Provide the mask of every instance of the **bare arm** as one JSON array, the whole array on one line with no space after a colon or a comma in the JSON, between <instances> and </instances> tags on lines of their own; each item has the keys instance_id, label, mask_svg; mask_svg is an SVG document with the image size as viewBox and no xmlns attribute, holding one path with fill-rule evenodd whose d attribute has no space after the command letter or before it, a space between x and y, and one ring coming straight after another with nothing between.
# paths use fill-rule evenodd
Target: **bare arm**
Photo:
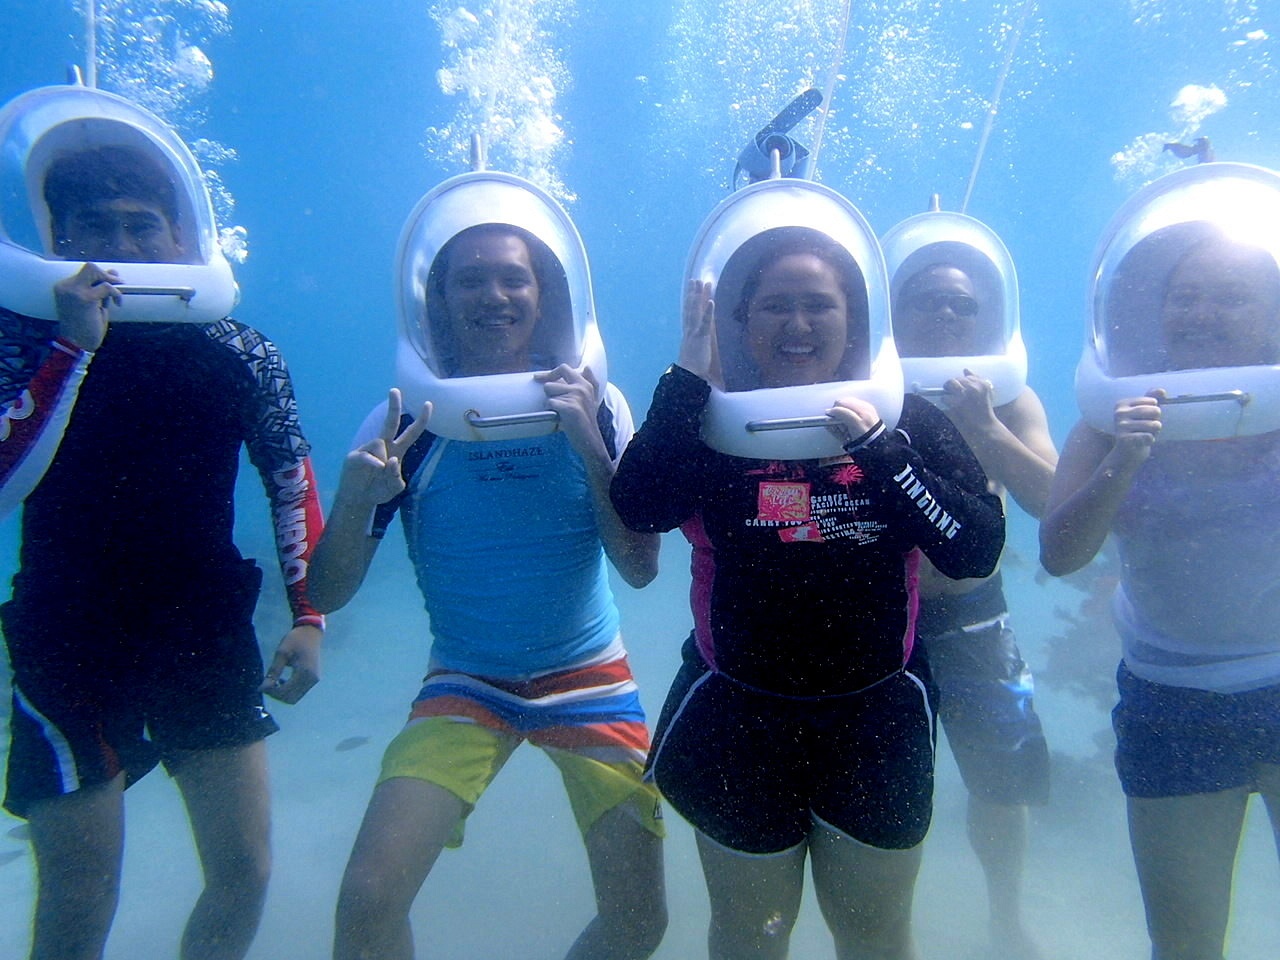
<instances>
[{"instance_id":1,"label":"bare arm","mask_svg":"<svg viewBox=\"0 0 1280 960\"><path fill-rule=\"evenodd\" d=\"M1022 509L1035 518L1042 517L1059 458L1051 438L1044 408L1037 395L1028 387L1013 401L998 408L992 408L990 383L968 372L965 377L952 380L946 384L945 406L949 417L958 427L990 478L1006 488Z\"/></svg>"},{"instance_id":2,"label":"bare arm","mask_svg":"<svg viewBox=\"0 0 1280 960\"><path fill-rule=\"evenodd\" d=\"M596 419L596 384L567 364L553 370L538 376L547 391L549 406L560 415L560 426L585 466L594 516L606 556L628 585L640 589L653 580L658 572L659 535L630 530L621 521L611 501L608 491L617 465L607 450Z\"/></svg>"},{"instance_id":3,"label":"bare arm","mask_svg":"<svg viewBox=\"0 0 1280 960\"><path fill-rule=\"evenodd\" d=\"M349 602L363 582L380 541L368 533L376 503L364 501L347 490L345 480L341 483L312 562L310 577L310 597L317 610L328 613L341 608Z\"/></svg>"},{"instance_id":4,"label":"bare arm","mask_svg":"<svg viewBox=\"0 0 1280 960\"><path fill-rule=\"evenodd\" d=\"M1056 474L1040 529L1040 556L1042 565L1052 575L1061 576L1080 569L1096 555L1110 531L1117 512L1127 495L1135 475L1148 456L1160 428L1160 409L1154 396L1122 400L1116 407L1116 433L1114 437L1079 422L1072 430Z\"/></svg>"},{"instance_id":5,"label":"bare arm","mask_svg":"<svg viewBox=\"0 0 1280 960\"><path fill-rule=\"evenodd\" d=\"M387 414L378 437L350 452L346 457L338 491L322 537L313 557L309 576L311 601L320 612L332 612L348 603L364 580L380 541L369 533L374 510L404 490L405 482L400 469L402 458L426 428L431 411L427 403L420 416L402 432L398 432L402 406L399 390L393 389L389 393Z\"/></svg>"}]
</instances>

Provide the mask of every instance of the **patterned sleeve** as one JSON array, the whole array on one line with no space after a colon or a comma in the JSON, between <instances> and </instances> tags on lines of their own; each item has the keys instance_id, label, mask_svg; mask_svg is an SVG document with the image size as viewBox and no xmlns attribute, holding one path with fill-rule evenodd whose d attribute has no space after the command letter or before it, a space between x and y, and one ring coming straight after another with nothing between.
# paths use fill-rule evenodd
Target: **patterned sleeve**
<instances>
[{"instance_id":1,"label":"patterned sleeve","mask_svg":"<svg viewBox=\"0 0 1280 960\"><path fill-rule=\"evenodd\" d=\"M294 392L285 361L275 345L256 330L231 320L224 320L206 327L210 339L235 353L251 373L256 401L245 442L251 461L258 470L270 502L279 561L296 626L306 624L324 627L324 619L308 600L307 577L309 563L324 526L320 502L309 454L310 448L301 431Z\"/></svg>"},{"instance_id":2,"label":"patterned sleeve","mask_svg":"<svg viewBox=\"0 0 1280 960\"><path fill-rule=\"evenodd\" d=\"M9 514L37 486L57 452L93 354L55 336L56 323L25 317L0 308L0 517Z\"/></svg>"}]
</instances>

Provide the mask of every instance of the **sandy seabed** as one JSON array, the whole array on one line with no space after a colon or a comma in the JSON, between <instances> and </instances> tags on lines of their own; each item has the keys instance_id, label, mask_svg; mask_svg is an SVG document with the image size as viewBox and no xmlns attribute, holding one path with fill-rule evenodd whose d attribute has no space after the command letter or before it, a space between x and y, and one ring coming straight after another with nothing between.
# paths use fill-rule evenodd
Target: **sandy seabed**
<instances>
[{"instance_id":1,"label":"sandy seabed","mask_svg":"<svg viewBox=\"0 0 1280 960\"><path fill-rule=\"evenodd\" d=\"M323 682L300 705L275 710L284 730L269 740L274 791L275 871L262 928L250 956L256 960L309 960L328 956L338 883L386 742L400 726L425 664L427 623L398 535L388 539L359 598L331 619ZM470 819L464 848L445 852L414 907L418 957L440 960L486 957L557 960L594 913L586 861L557 773L537 749L520 749ZM1148 956L1141 904L1127 846L1122 797L1107 755L1108 719L1104 709L1063 691L1039 668L1037 702L1054 754L1054 792L1049 806L1033 811L1024 909L1047 960L1140 960ZM153 774L129 791L124 891L106 960L175 956L182 925L198 890L198 869L177 791L163 774ZM986 902L982 875L964 837L965 792L945 746L940 753L934 822L916 895L916 930L923 959L985 960ZM617 588L629 650L651 719L656 715L689 628L687 548L669 536L658 581L642 592ZM1280 954L1280 875L1265 811L1254 801L1239 864L1229 960L1272 960ZM704 956L708 907L690 829L670 811L666 858L671 926L656 957L667 960ZM1078 604L1079 596L1055 584L1035 584L1028 527L1014 528L1005 574L1012 614L1026 657L1035 669L1047 662L1049 638L1062 630L1053 608ZM0 958L20 958L27 951L34 873L25 841L0 831ZM832 958L833 948L810 892L793 935L792 957ZM282 599L273 584L260 604L260 635L270 644L284 627Z\"/></svg>"}]
</instances>

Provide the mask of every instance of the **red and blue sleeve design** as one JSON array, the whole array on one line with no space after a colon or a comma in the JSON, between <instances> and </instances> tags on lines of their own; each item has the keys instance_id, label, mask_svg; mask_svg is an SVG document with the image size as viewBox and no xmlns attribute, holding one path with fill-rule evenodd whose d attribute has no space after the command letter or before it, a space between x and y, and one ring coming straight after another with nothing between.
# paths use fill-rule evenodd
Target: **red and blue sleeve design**
<instances>
[{"instance_id":1,"label":"red and blue sleeve design","mask_svg":"<svg viewBox=\"0 0 1280 960\"><path fill-rule=\"evenodd\" d=\"M63 339L56 338L56 323L25 317L0 308L0 517L18 507L39 483L57 453L93 354Z\"/></svg>"}]
</instances>

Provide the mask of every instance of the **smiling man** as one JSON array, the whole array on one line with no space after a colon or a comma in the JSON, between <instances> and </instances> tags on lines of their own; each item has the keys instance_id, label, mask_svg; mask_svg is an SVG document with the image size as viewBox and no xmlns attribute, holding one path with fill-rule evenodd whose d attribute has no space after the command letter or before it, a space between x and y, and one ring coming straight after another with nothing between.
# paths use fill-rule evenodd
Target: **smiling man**
<instances>
[{"instance_id":1,"label":"smiling man","mask_svg":"<svg viewBox=\"0 0 1280 960\"><path fill-rule=\"evenodd\" d=\"M452 376L476 376L532 370L531 344L539 313L540 289L527 241L500 225L488 225L463 232L449 247L447 268L440 269L440 284L448 316L448 327L456 353Z\"/></svg>"},{"instance_id":2,"label":"smiling man","mask_svg":"<svg viewBox=\"0 0 1280 960\"><path fill-rule=\"evenodd\" d=\"M443 849L460 845L467 817L515 749L525 740L543 749L560 770L588 855L598 911L567 955L575 960L648 957L661 941L666 920L657 790L640 779L649 742L645 719L624 650L605 560L632 586L645 586L657 572L657 536L626 530L609 500L609 482L634 428L625 400L612 384L600 390L588 371L550 362L538 346L553 318L541 316L552 284L564 284L563 270L543 242L514 226L485 222L454 235L436 256L426 283L444 307L424 317L449 377L480 377L534 371L560 426L554 434L492 441L455 441L429 433L430 403L415 420L402 414L398 389L367 419L345 464L331 519L313 568L317 605L326 612L346 605L361 584L384 534L398 511L430 619L432 639L428 672L404 728L391 742L344 876L338 902L334 955L339 960L407 960L414 955L409 909Z\"/></svg>"}]
</instances>

